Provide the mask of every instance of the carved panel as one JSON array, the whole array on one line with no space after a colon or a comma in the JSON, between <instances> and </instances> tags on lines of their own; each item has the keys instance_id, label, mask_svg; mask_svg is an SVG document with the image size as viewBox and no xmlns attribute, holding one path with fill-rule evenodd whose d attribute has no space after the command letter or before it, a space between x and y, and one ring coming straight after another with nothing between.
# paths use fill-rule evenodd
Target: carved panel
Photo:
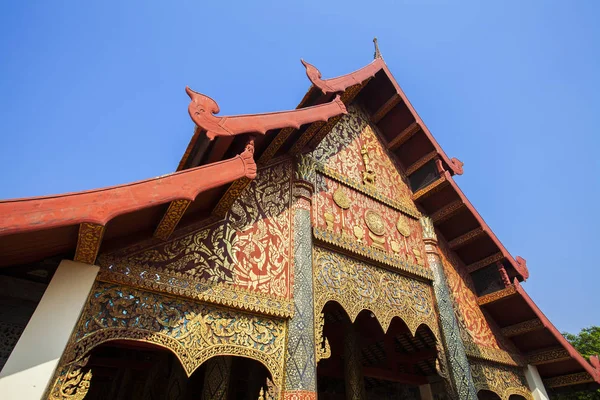
<instances>
[{"instance_id":1,"label":"carved panel","mask_svg":"<svg viewBox=\"0 0 600 400\"><path fill-rule=\"evenodd\" d=\"M332 130L312 153L315 160L326 167L355 182L359 182L368 187L372 186L375 191L388 198L394 199L404 206L408 211L418 214L411 197L412 195L406 180L398 171L390 156L380 143L373 127L370 123L367 114L356 105L350 105L348 109L348 114L344 115ZM372 173L373 184L370 178L365 185L365 173ZM365 165L365 156L368 161Z\"/></svg>"},{"instance_id":2,"label":"carved panel","mask_svg":"<svg viewBox=\"0 0 600 400\"><path fill-rule=\"evenodd\" d=\"M313 247L314 284L314 303L315 315L319 315L328 301L337 301L349 315L350 319L354 321L360 312L366 309L373 312L385 332L395 316L403 320L414 335L419 325L426 324L439 339L437 320L435 312L431 287L427 283L409 278L362 262L317 246Z\"/></svg>"},{"instance_id":3,"label":"carved panel","mask_svg":"<svg viewBox=\"0 0 600 400\"><path fill-rule=\"evenodd\" d=\"M283 319L260 316L144 291L120 285L96 282L78 324L64 353L55 382L54 388L60 387L64 384L71 366L81 362L94 347L106 342L116 340L131 340L152 343L171 350L178 358L189 377L203 362L217 355L233 355L251 358L263 363L271 373L277 385L281 387L283 376L283 363L285 351L286 323Z\"/></svg>"},{"instance_id":4,"label":"carved panel","mask_svg":"<svg viewBox=\"0 0 600 400\"><path fill-rule=\"evenodd\" d=\"M200 228L191 228L173 236L169 242L148 242L101 256L98 261L102 268L99 279L139 286L218 303L237 306L246 309L280 315L291 315L293 311L290 301L291 217L291 163L283 163L259 171L258 176L244 191L234 203L224 219Z\"/></svg>"},{"instance_id":5,"label":"carved panel","mask_svg":"<svg viewBox=\"0 0 600 400\"><path fill-rule=\"evenodd\" d=\"M422 228L418 220L412 218L338 182L323 175L317 173L313 213L313 224L321 230L326 230L343 238L394 256L399 260L405 263L421 267L425 267L424 254L424 245L422 239ZM342 207L338 201L342 195L347 201Z\"/></svg>"},{"instance_id":6,"label":"carved panel","mask_svg":"<svg viewBox=\"0 0 600 400\"><path fill-rule=\"evenodd\" d=\"M529 400L534 400L532 396L525 378L523 374L522 369L495 364L483 361L473 361L471 364L471 371L476 389L478 390L488 390L494 392L503 400L509 400L510 395L520 395Z\"/></svg>"},{"instance_id":7,"label":"carved panel","mask_svg":"<svg viewBox=\"0 0 600 400\"><path fill-rule=\"evenodd\" d=\"M439 240L440 254L454 305L455 313L461 329L461 334L468 356L513 365L523 365L523 358L518 355L518 350L507 340L503 336L491 318L487 318L478 304L478 299L472 279L460 261L447 246L444 241Z\"/></svg>"}]
</instances>

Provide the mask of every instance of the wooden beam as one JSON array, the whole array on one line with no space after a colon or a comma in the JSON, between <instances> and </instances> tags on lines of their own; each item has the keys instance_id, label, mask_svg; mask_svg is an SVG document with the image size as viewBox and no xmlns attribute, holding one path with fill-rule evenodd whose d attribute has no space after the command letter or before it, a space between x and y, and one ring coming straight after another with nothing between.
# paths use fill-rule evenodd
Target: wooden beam
<instances>
[{"instance_id":1,"label":"wooden beam","mask_svg":"<svg viewBox=\"0 0 600 400\"><path fill-rule=\"evenodd\" d=\"M447 179L443 174L440 178L423 188L419 190L413 194L413 201L421 200L436 192L440 190L449 184Z\"/></svg>"},{"instance_id":2,"label":"wooden beam","mask_svg":"<svg viewBox=\"0 0 600 400\"><path fill-rule=\"evenodd\" d=\"M102 240L105 230L105 226L103 225L91 223L81 223L79 229L77 245L75 253L74 260L80 262L93 265L95 262Z\"/></svg>"},{"instance_id":3,"label":"wooden beam","mask_svg":"<svg viewBox=\"0 0 600 400\"><path fill-rule=\"evenodd\" d=\"M401 96L397 93L396 93L386 101L373 115L371 119L373 123L377 124L386 114L398 104L399 104L401 100Z\"/></svg>"},{"instance_id":4,"label":"wooden beam","mask_svg":"<svg viewBox=\"0 0 600 400\"><path fill-rule=\"evenodd\" d=\"M440 224L445 221L449 219L463 209L466 205L459 199L448 204L435 212L431 216L432 222L435 224Z\"/></svg>"},{"instance_id":5,"label":"wooden beam","mask_svg":"<svg viewBox=\"0 0 600 400\"><path fill-rule=\"evenodd\" d=\"M448 243L450 248L454 250L465 245L470 242L478 238L485 233L482 227L480 226L452 240Z\"/></svg>"},{"instance_id":6,"label":"wooden beam","mask_svg":"<svg viewBox=\"0 0 600 400\"><path fill-rule=\"evenodd\" d=\"M479 297L478 297L477 301L480 306L498 301L514 295L517 293L516 287L511 285L511 286L489 294Z\"/></svg>"},{"instance_id":7,"label":"wooden beam","mask_svg":"<svg viewBox=\"0 0 600 400\"><path fill-rule=\"evenodd\" d=\"M471 273L489 265L500 261L505 258L502 252L497 252L483 259L473 263L466 266L467 272Z\"/></svg>"},{"instance_id":8,"label":"wooden beam","mask_svg":"<svg viewBox=\"0 0 600 400\"><path fill-rule=\"evenodd\" d=\"M154 237L156 237L162 240L167 240L173 232L190 204L191 204L191 201L184 199L176 200L171 202L165 214L161 220L154 233Z\"/></svg>"},{"instance_id":9,"label":"wooden beam","mask_svg":"<svg viewBox=\"0 0 600 400\"><path fill-rule=\"evenodd\" d=\"M560 346L534 352L527 354L527 360L528 364L535 365L541 365L570 359L571 357L568 351L564 347Z\"/></svg>"},{"instance_id":10,"label":"wooden beam","mask_svg":"<svg viewBox=\"0 0 600 400\"><path fill-rule=\"evenodd\" d=\"M525 321L512 325L502 328L501 331L502 335L506 337L512 337L539 330L545 328L541 320L537 318L534 319Z\"/></svg>"},{"instance_id":11,"label":"wooden beam","mask_svg":"<svg viewBox=\"0 0 600 400\"><path fill-rule=\"evenodd\" d=\"M408 167L405 171L406 175L409 176L415 172L426 164L430 161L438 156L438 155L437 151L433 150L435 151L430 152L425 155Z\"/></svg>"},{"instance_id":12,"label":"wooden beam","mask_svg":"<svg viewBox=\"0 0 600 400\"><path fill-rule=\"evenodd\" d=\"M543 380L544 386L546 387L555 388L565 386L570 386L578 384L590 383L594 382L594 378L587 372L581 372L577 373L559 376Z\"/></svg>"},{"instance_id":13,"label":"wooden beam","mask_svg":"<svg viewBox=\"0 0 600 400\"><path fill-rule=\"evenodd\" d=\"M397 136L388 143L388 149L393 150L399 147L403 144L416 133L420 130L420 125L415 121L406 128Z\"/></svg>"}]
</instances>

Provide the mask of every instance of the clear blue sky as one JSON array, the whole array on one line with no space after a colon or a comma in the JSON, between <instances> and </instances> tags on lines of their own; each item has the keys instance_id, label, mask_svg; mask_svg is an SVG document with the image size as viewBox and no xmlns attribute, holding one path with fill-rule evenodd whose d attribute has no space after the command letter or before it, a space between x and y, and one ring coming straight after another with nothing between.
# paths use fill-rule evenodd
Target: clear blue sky
<instances>
[{"instance_id":1,"label":"clear blue sky","mask_svg":"<svg viewBox=\"0 0 600 400\"><path fill-rule=\"evenodd\" d=\"M598 135L600 124L600 2L594 1L352 1L239 1L1 2L0 12L0 198L41 195L113 185L173 172L192 134L193 125L187 113L186 85L216 98L223 114L250 113L294 108L310 86L299 60L303 57L320 68L326 78L352 71L372 61L372 37L377 35L385 61L426 123L448 154L465 161L465 174L456 181L511 253L526 258L532 278L523 286L559 329L573 331L600 322L600 268L596 254L600 233Z\"/></svg>"}]
</instances>

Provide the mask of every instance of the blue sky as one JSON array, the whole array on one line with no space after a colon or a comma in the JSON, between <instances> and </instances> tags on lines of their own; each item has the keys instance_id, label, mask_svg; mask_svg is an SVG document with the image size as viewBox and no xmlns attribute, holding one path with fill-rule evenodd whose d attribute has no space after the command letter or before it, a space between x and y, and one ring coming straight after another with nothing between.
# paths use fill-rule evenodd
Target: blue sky
<instances>
[{"instance_id":1,"label":"blue sky","mask_svg":"<svg viewBox=\"0 0 600 400\"><path fill-rule=\"evenodd\" d=\"M192 134L193 125L187 114L186 84L217 99L223 115L293 109L310 86L299 61L301 57L318 66L326 78L352 71L372 61L372 38L377 35L384 58L400 85L448 155L465 161L465 174L456 181L511 253L526 258L532 278L523 286L559 329L573 332L590 325L600 325L600 270L595 253L599 245L600 210L598 206L600 163L597 154L600 119L600 3L595 1L379 1L251 1L1 2L0 10L0 199L41 195L113 185L173 172Z\"/></svg>"}]
</instances>

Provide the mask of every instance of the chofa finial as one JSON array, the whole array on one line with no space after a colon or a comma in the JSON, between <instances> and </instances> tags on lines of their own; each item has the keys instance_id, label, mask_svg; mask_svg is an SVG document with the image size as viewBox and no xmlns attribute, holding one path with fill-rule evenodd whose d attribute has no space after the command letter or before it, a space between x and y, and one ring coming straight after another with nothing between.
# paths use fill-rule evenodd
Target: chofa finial
<instances>
[{"instance_id":1,"label":"chofa finial","mask_svg":"<svg viewBox=\"0 0 600 400\"><path fill-rule=\"evenodd\" d=\"M377 38L375 37L373 40L375 48L374 59L381 58L383 58L382 57L381 53L379 49L378 42Z\"/></svg>"}]
</instances>

